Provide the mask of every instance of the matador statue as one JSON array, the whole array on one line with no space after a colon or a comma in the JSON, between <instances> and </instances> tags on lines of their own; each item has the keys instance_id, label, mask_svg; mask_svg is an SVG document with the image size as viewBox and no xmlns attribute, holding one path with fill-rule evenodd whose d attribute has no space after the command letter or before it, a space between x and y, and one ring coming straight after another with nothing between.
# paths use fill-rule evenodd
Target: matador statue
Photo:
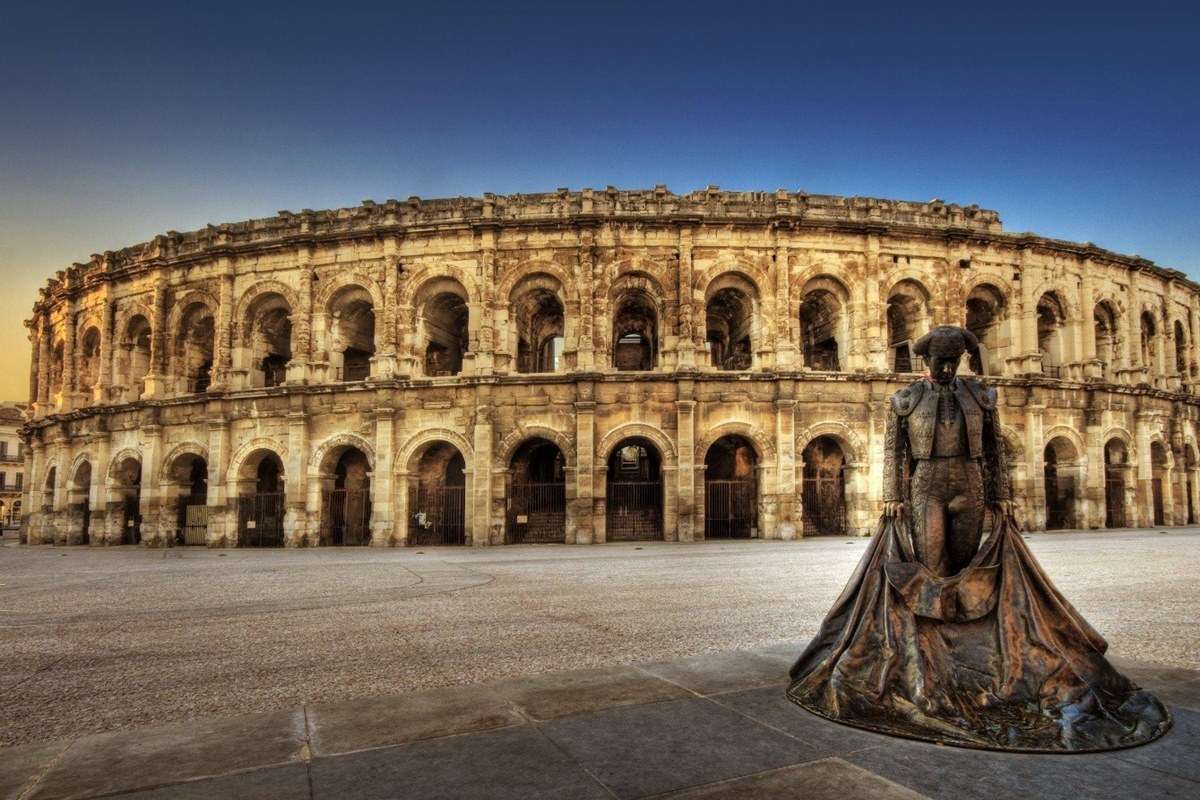
<instances>
[{"instance_id":1,"label":"matador statue","mask_svg":"<svg viewBox=\"0 0 1200 800\"><path fill-rule=\"evenodd\" d=\"M895 393L888 407L884 459L883 511L877 529L851 579L792 670L787 697L809 711L841 723L889 734L958 746L1030 752L1084 752L1129 747L1154 740L1170 729L1171 717L1159 700L1119 673L1105 658L1106 642L1059 593L1026 546L1013 512L1006 451L1000 430L996 392L975 379L956 376L963 353L977 354L978 342L968 330L940 325L916 342L913 350L927 360L928 375Z\"/></svg>"}]
</instances>

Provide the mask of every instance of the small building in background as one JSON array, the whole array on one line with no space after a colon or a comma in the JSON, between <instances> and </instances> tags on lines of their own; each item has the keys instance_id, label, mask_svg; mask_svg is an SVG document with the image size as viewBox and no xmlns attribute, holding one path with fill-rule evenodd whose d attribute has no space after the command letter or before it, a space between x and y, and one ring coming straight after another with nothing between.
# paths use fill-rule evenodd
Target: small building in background
<instances>
[{"instance_id":1,"label":"small building in background","mask_svg":"<svg viewBox=\"0 0 1200 800\"><path fill-rule=\"evenodd\" d=\"M22 493L24 486L24 451L19 432L24 423L24 403L12 401L0 402L0 529L7 531L15 531L19 528L21 519Z\"/></svg>"}]
</instances>

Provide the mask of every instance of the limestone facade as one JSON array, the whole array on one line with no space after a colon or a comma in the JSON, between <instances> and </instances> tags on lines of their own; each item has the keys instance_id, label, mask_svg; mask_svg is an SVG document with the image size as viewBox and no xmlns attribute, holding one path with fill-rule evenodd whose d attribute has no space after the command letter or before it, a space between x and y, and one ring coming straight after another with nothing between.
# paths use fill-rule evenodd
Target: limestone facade
<instances>
[{"instance_id":1,"label":"limestone facade","mask_svg":"<svg viewBox=\"0 0 1200 800\"><path fill-rule=\"evenodd\" d=\"M879 510L885 400L922 370L909 344L935 323L968 325L985 345L977 370L999 389L1016 490L1030 528L1186 524L1200 503L1197 446L1200 288L1177 271L1096 247L1003 230L998 214L972 206L710 188L680 196L660 188L381 202L177 232L60 271L41 292L28 325L33 350L23 526L28 543L376 544L541 542L598 543L622 537L692 541L724 534L789 539L818 532L867 533Z\"/></svg>"}]
</instances>

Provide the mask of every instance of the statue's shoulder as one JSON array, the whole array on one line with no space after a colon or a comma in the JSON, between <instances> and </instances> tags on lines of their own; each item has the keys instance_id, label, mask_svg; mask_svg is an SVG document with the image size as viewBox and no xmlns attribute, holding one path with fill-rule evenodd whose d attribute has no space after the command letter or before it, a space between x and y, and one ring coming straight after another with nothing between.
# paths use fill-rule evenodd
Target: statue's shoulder
<instances>
[{"instance_id":1,"label":"statue's shoulder","mask_svg":"<svg viewBox=\"0 0 1200 800\"><path fill-rule=\"evenodd\" d=\"M998 395L997 390L993 387L988 386L978 380L969 378L959 378L968 388L972 395L982 408L987 411L991 411L996 408L998 400Z\"/></svg>"},{"instance_id":2,"label":"statue's shoulder","mask_svg":"<svg viewBox=\"0 0 1200 800\"><path fill-rule=\"evenodd\" d=\"M891 407L898 416L904 417L909 415L916 407L925 393L928 383L925 379L921 379L895 392L891 399Z\"/></svg>"}]
</instances>

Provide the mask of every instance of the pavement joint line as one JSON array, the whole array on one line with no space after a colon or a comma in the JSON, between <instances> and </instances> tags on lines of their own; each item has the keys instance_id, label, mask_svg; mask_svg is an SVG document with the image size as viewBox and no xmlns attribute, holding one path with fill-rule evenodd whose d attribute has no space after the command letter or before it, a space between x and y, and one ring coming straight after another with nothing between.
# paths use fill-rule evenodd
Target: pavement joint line
<instances>
[{"instance_id":1,"label":"pavement joint line","mask_svg":"<svg viewBox=\"0 0 1200 800\"><path fill-rule=\"evenodd\" d=\"M315 791L313 786L312 765L313 756L311 742L312 728L309 719L308 710L308 706L304 705L302 708L304 723L305 739L301 755L301 759L304 763L307 784L308 788L309 800L315 800Z\"/></svg>"},{"instance_id":2,"label":"pavement joint line","mask_svg":"<svg viewBox=\"0 0 1200 800\"><path fill-rule=\"evenodd\" d=\"M899 783L866 768L847 761L838 756L825 756L815 760L797 762L783 766L695 785L642 797L637 800L662 800L680 792L735 783L750 777L765 776L802 766L810 766L826 762L839 762L852 768L864 771L892 786L913 792L924 797L923 793Z\"/></svg>"},{"instance_id":3,"label":"pavement joint line","mask_svg":"<svg viewBox=\"0 0 1200 800\"><path fill-rule=\"evenodd\" d=\"M1151 765L1131 760L1118 753L1115 758L1129 765L1149 770L1154 772L1183 780L1192 783L1200 784L1200 780L1170 770L1164 769Z\"/></svg>"},{"instance_id":4,"label":"pavement joint line","mask_svg":"<svg viewBox=\"0 0 1200 800\"><path fill-rule=\"evenodd\" d=\"M566 758L584 773L610 797L615 800L620 797L605 784L586 766L545 733L537 722L532 722L530 726L538 735L566 757Z\"/></svg>"},{"instance_id":5,"label":"pavement joint line","mask_svg":"<svg viewBox=\"0 0 1200 800\"><path fill-rule=\"evenodd\" d=\"M17 800L28 800L49 771L56 766L66 753L76 742L78 738L70 738L66 743L62 749L54 758L50 760L42 770L31 779L17 797Z\"/></svg>"}]
</instances>

